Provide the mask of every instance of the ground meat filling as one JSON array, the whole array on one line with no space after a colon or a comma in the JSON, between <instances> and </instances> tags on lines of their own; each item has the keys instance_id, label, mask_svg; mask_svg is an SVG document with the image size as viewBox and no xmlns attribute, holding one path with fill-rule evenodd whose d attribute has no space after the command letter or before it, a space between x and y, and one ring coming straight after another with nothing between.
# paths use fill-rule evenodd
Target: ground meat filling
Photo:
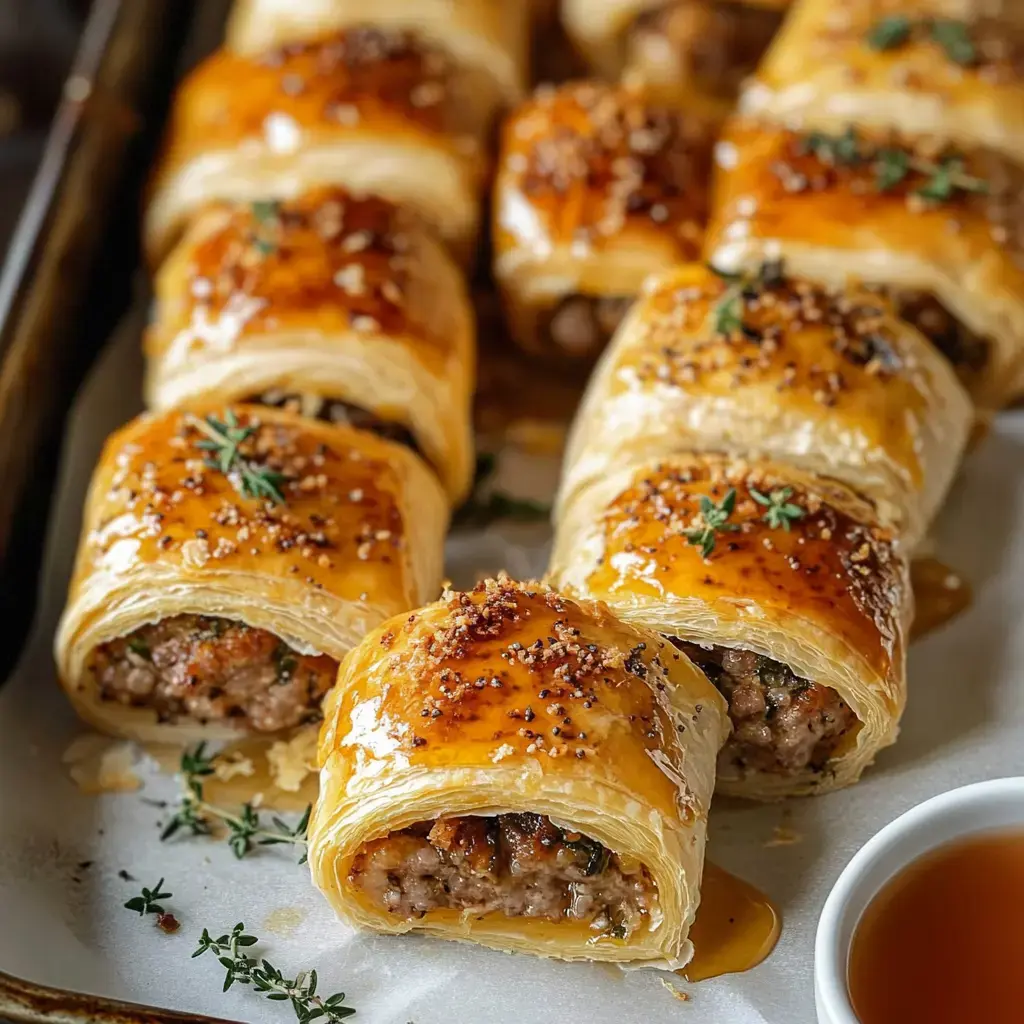
<instances>
[{"instance_id":1,"label":"ground meat filling","mask_svg":"<svg viewBox=\"0 0 1024 1024\"><path fill-rule=\"evenodd\" d=\"M596 841L558 827L545 816L525 813L485 817L469 816L420 823L365 845L354 859L348 878L375 902L403 919L417 919L438 908L467 911L478 917L496 911L510 917L526 917L587 923L594 932L624 939L645 924L656 902L655 888L644 867L627 864Z\"/></svg>"},{"instance_id":2,"label":"ground meat filling","mask_svg":"<svg viewBox=\"0 0 1024 1024\"><path fill-rule=\"evenodd\" d=\"M727 700L733 731L720 756L720 764L749 771L793 775L806 771L819 772L823 770L841 740L859 722L853 712L833 689L796 676L788 666L748 651L714 647L709 649L688 642L674 641L706 674Z\"/></svg>"},{"instance_id":3,"label":"ground meat filling","mask_svg":"<svg viewBox=\"0 0 1024 1024\"><path fill-rule=\"evenodd\" d=\"M406 426L379 417L365 409L342 400L314 395L289 394L282 391L270 391L246 400L253 403L283 408L301 415L333 424L346 425L370 432L385 439L402 445L417 453L419 449L415 438Z\"/></svg>"},{"instance_id":4,"label":"ground meat filling","mask_svg":"<svg viewBox=\"0 0 1024 1024\"><path fill-rule=\"evenodd\" d=\"M605 347L615 333L632 303L632 299L627 297L595 297L597 296L569 295L561 301L550 316L547 326L547 332L551 346L564 354L574 357L590 357L598 355Z\"/></svg>"},{"instance_id":5,"label":"ground meat filling","mask_svg":"<svg viewBox=\"0 0 1024 1024\"><path fill-rule=\"evenodd\" d=\"M679 77L694 78L711 94L729 99L738 94L744 80L753 72L781 24L782 16L780 12L724 0L711 4L703 0L677 0L639 16L634 26L631 41L635 61L664 66L666 47L672 55L671 64L679 69Z\"/></svg>"},{"instance_id":6,"label":"ground meat filling","mask_svg":"<svg viewBox=\"0 0 1024 1024\"><path fill-rule=\"evenodd\" d=\"M989 342L968 329L932 295L926 292L904 290L896 293L893 297L901 317L912 324L934 344L950 362L961 377L969 377L983 371L989 358Z\"/></svg>"},{"instance_id":7,"label":"ground meat filling","mask_svg":"<svg viewBox=\"0 0 1024 1024\"><path fill-rule=\"evenodd\" d=\"M274 732L319 718L320 700L336 679L337 663L329 657L301 655L271 633L226 619L182 614L144 627L95 649L92 662L101 700L156 710L161 721L194 720L204 722L231 719L258 732Z\"/></svg>"}]
</instances>

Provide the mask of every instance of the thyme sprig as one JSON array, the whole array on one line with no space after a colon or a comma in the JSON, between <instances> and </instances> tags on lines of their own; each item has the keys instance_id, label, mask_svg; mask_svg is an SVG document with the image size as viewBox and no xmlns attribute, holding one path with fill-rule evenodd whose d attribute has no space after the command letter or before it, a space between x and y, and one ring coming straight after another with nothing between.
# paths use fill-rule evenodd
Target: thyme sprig
<instances>
[{"instance_id":1,"label":"thyme sprig","mask_svg":"<svg viewBox=\"0 0 1024 1024\"><path fill-rule=\"evenodd\" d=\"M269 234L276 229L279 222L280 202L273 200L256 200L251 205L252 214L257 226L254 236L254 246L261 256L268 256L276 252L278 247L276 242Z\"/></svg>"},{"instance_id":2,"label":"thyme sprig","mask_svg":"<svg viewBox=\"0 0 1024 1024\"><path fill-rule=\"evenodd\" d=\"M700 547L702 558L707 559L715 550L717 534L738 531L740 526L728 521L735 507L737 493L735 488L730 488L717 504L708 495L701 496L699 505L700 513L700 524L683 532L689 544Z\"/></svg>"},{"instance_id":3,"label":"thyme sprig","mask_svg":"<svg viewBox=\"0 0 1024 1024\"><path fill-rule=\"evenodd\" d=\"M192 959L211 951L226 971L222 991L227 992L235 983L250 985L268 999L278 1001L289 1001L299 1024L308 1024L316 1019L331 1024L344 1020L357 1012L353 1007L343 1005L346 997L344 993L336 993L325 998L317 994L318 979L316 970L302 971L293 978L287 978L265 958L250 957L244 950L258 944L258 937L246 934L244 923L240 922L230 932L215 939L204 929Z\"/></svg>"},{"instance_id":4,"label":"thyme sprig","mask_svg":"<svg viewBox=\"0 0 1024 1024\"><path fill-rule=\"evenodd\" d=\"M773 529L781 528L789 533L792 523L802 518L806 513L805 509L789 500L793 493L793 488L788 486L775 489L766 494L750 486L749 493L755 501L767 509L761 518Z\"/></svg>"},{"instance_id":5,"label":"thyme sprig","mask_svg":"<svg viewBox=\"0 0 1024 1024\"><path fill-rule=\"evenodd\" d=\"M240 445L255 433L256 427L252 425L241 427L232 409L228 409L221 420L211 414L202 419L189 415L189 423L206 436L195 445L202 450L210 453L205 460L208 467L219 470L243 496L255 500L264 499L276 504L285 504L285 498L279 486L287 479L284 475L266 466L259 465L241 454Z\"/></svg>"},{"instance_id":6,"label":"thyme sprig","mask_svg":"<svg viewBox=\"0 0 1024 1024\"><path fill-rule=\"evenodd\" d=\"M894 146L883 146L873 150L852 126L842 134L836 135L812 131L801 140L799 151L802 155L812 154L824 163L834 166L856 167L870 162L873 171L877 192L887 192L904 183L912 171L925 176L926 180L913 190L913 194L934 202L945 202L955 197L958 192L969 194L987 194L989 187L986 180L966 173L964 159L956 154L948 154L937 161L930 160Z\"/></svg>"},{"instance_id":7,"label":"thyme sprig","mask_svg":"<svg viewBox=\"0 0 1024 1024\"><path fill-rule=\"evenodd\" d=\"M903 14L895 14L881 18L871 26L865 37L867 44L875 50L884 51L898 49L907 44L917 32L937 44L951 61L961 66L968 67L977 63L978 53L967 26L963 21L929 17L913 19Z\"/></svg>"},{"instance_id":8,"label":"thyme sprig","mask_svg":"<svg viewBox=\"0 0 1024 1024\"><path fill-rule=\"evenodd\" d=\"M172 898L172 892L161 892L165 879L161 877L157 884L151 889L145 887L141 888L141 894L130 899L123 904L125 908L137 912L141 916L148 914L165 915L165 908L158 901Z\"/></svg>"},{"instance_id":9,"label":"thyme sprig","mask_svg":"<svg viewBox=\"0 0 1024 1024\"><path fill-rule=\"evenodd\" d=\"M279 817L273 816L269 827L265 826L261 817L251 803L244 803L239 812L235 813L207 801L204 796L204 779L214 773L212 758L206 754L206 742L200 742L197 746L183 752L180 763L185 789L173 814L163 829L160 837L163 842L181 831L187 831L192 835L210 835L214 822L219 822L228 828L228 844L237 858L241 859L258 846L292 844L301 851L300 864L307 860L307 832L312 806L308 805L296 825L292 826Z\"/></svg>"},{"instance_id":10,"label":"thyme sprig","mask_svg":"<svg viewBox=\"0 0 1024 1024\"><path fill-rule=\"evenodd\" d=\"M762 332L746 322L744 316L746 302L756 299L764 290L778 287L783 281L784 273L781 261L765 261L756 273L729 272L708 263L708 269L728 285L713 308L713 329L716 335L731 338L738 334L752 341L760 341Z\"/></svg>"}]
</instances>

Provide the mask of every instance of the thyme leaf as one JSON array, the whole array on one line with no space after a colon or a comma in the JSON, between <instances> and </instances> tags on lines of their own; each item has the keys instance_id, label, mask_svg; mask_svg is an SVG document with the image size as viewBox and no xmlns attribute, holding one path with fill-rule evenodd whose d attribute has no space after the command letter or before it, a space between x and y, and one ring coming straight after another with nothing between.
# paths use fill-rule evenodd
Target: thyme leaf
<instances>
[{"instance_id":1,"label":"thyme leaf","mask_svg":"<svg viewBox=\"0 0 1024 1024\"><path fill-rule=\"evenodd\" d=\"M736 500L736 488L730 488L720 502L716 503L708 495L701 496L699 504L700 513L698 525L685 531L684 534L689 544L700 547L702 558L707 559L715 550L717 534L737 531L739 526L728 521L734 509Z\"/></svg>"},{"instance_id":2,"label":"thyme leaf","mask_svg":"<svg viewBox=\"0 0 1024 1024\"><path fill-rule=\"evenodd\" d=\"M971 38L967 25L963 22L950 19L936 19L931 19L930 28L931 38L943 49L949 59L961 66L967 67L977 63L977 50Z\"/></svg>"},{"instance_id":3,"label":"thyme leaf","mask_svg":"<svg viewBox=\"0 0 1024 1024\"><path fill-rule=\"evenodd\" d=\"M789 500L793 493L792 487L786 487L774 489L767 495L753 487L749 488L749 493L755 501L767 509L762 518L772 529L782 528L789 533L792 523L802 518L806 513L805 509Z\"/></svg>"},{"instance_id":4,"label":"thyme leaf","mask_svg":"<svg viewBox=\"0 0 1024 1024\"><path fill-rule=\"evenodd\" d=\"M280 488L286 479L284 475L266 466L260 465L243 456L240 451L240 445L255 433L256 427L252 425L240 427L233 410L227 409L222 420L211 414L201 420L193 416L189 416L190 423L206 436L195 444L198 448L209 453L206 459L207 466L220 471L244 497L256 500L267 500L275 504L285 504L286 500Z\"/></svg>"},{"instance_id":5,"label":"thyme leaf","mask_svg":"<svg viewBox=\"0 0 1024 1024\"><path fill-rule=\"evenodd\" d=\"M882 18L871 27L866 36L866 41L871 48L881 51L885 51L901 47L909 40L912 24L908 15L896 14Z\"/></svg>"},{"instance_id":6,"label":"thyme leaf","mask_svg":"<svg viewBox=\"0 0 1024 1024\"><path fill-rule=\"evenodd\" d=\"M141 916L148 914L165 915L165 908L156 901L172 898L173 893L161 891L165 881L164 877L160 879L157 884L151 889L143 887L140 895L132 898L124 903L125 908L137 912Z\"/></svg>"}]
</instances>

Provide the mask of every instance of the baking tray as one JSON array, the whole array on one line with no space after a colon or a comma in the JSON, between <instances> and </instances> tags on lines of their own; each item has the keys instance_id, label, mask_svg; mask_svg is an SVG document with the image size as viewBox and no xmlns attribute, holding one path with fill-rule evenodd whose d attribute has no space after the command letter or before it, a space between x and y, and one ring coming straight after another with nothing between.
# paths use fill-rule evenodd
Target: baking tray
<instances>
[{"instance_id":1,"label":"baking tray","mask_svg":"<svg viewBox=\"0 0 1024 1024\"><path fill-rule=\"evenodd\" d=\"M484 1021L499 1024L583 1015L593 1024L640 1020L654 1024L809 1024L813 1019L812 956L815 921L828 890L853 852L884 823L924 798L962 783L1024 772L1024 530L1024 411L1004 415L968 460L935 533L935 552L969 578L977 597L964 616L912 647L909 702L901 739L855 787L823 798L762 807L717 800L710 819L709 857L767 892L783 912L783 933L774 954L755 970L694 985L654 971L623 972L601 965L566 965L425 939L358 934L338 924L286 850L270 848L239 862L219 839L158 840L159 827L179 789L160 750L145 753L116 779L134 792L83 796L64 757L82 731L55 684L50 648L68 580L86 484L106 434L138 411L141 368L139 338L148 298L140 281L131 294L138 220L134 203L156 125L135 124L90 145L81 135L82 117L111 115L81 108L35 230L25 232L39 270L22 272L8 324L16 324L0 379L24 388L21 417L2 409L4 470L17 469L18 487L0 489L0 503L10 524L29 519L42 531L46 496L54 492L35 625L19 664L0 694L0 1019L41 1022L216 1020L283 1021L293 1019L287 1004L266 1002L244 987L221 993L222 974L210 957L189 958L203 927L217 935L241 920L264 941L259 948L286 972L317 967L322 992L344 990L360 1021L387 1024ZM153 85L158 59L189 60L209 43L208 30L221 15L208 0L197 10L203 25L178 47L170 27L191 16L183 4L99 0L87 37L99 81L117 52L140 95ZM549 539L544 526L502 523L450 538L448 569L457 586L504 567L519 577L543 571ZM556 426L538 413L530 428L511 431L500 454L497 487L543 501L557 474ZM124 901L163 877L182 929L169 936L123 908ZM90 207L123 212L123 239L93 225L86 236L55 231L62 215L79 225L86 196ZM60 252L96 261L109 287L101 293L82 272L75 301L54 286L68 276ZM36 576L37 561L7 525L4 569L20 560L24 581ZM118 316L122 322L65 418L79 377ZM57 486L47 472L46 442L55 446L64 430ZM10 440L26 422L34 431L21 456L10 455ZM4 602L24 604L26 591L6 585ZM109 146L125 155L115 175ZM107 192L84 187L85 181L106 182ZM76 319L90 330L66 330Z\"/></svg>"}]
</instances>

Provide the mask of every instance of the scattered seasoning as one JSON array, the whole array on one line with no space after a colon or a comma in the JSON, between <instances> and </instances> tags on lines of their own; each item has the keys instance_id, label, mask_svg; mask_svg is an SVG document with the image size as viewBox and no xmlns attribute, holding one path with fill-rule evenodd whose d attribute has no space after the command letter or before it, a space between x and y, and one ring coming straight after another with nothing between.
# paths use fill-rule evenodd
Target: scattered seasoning
<instances>
[{"instance_id":1,"label":"scattered seasoning","mask_svg":"<svg viewBox=\"0 0 1024 1024\"><path fill-rule=\"evenodd\" d=\"M767 509L762 518L772 529L783 528L786 532L790 531L792 523L802 518L806 513L802 507L787 500L793 495L793 488L788 486L771 490L767 495L751 486L749 492L752 498Z\"/></svg>"},{"instance_id":2,"label":"scattered seasoning","mask_svg":"<svg viewBox=\"0 0 1024 1024\"><path fill-rule=\"evenodd\" d=\"M261 466L240 454L239 446L256 432L256 426L252 424L241 428L233 410L228 409L221 421L211 414L201 420L193 416L188 417L189 422L207 436L196 443L197 447L212 454L206 459L207 466L218 470L227 477L242 495L251 499L266 499L275 504L285 504L285 498L279 487L286 479L284 475L265 466Z\"/></svg>"},{"instance_id":3,"label":"scattered seasoning","mask_svg":"<svg viewBox=\"0 0 1024 1024\"><path fill-rule=\"evenodd\" d=\"M701 524L685 531L684 535L690 544L701 548L701 556L706 560L715 550L717 533L737 532L739 526L728 521L734 510L737 496L735 488L730 488L720 502L716 504L708 495L702 495L699 503Z\"/></svg>"}]
</instances>

